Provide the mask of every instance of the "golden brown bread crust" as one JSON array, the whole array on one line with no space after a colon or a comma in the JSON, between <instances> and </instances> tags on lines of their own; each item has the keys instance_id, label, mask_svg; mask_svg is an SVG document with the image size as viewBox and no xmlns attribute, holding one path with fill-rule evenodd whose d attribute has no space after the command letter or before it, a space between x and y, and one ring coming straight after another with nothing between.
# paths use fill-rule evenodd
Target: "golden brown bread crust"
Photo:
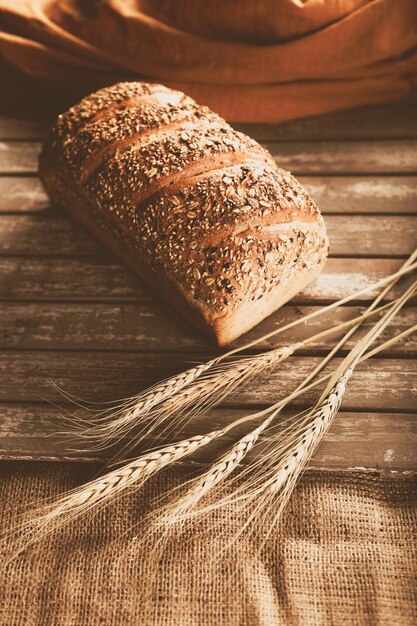
<instances>
[{"instance_id":1,"label":"golden brown bread crust","mask_svg":"<svg viewBox=\"0 0 417 626\"><path fill-rule=\"evenodd\" d=\"M195 103L192 99L184 94L161 85L137 82L123 82L100 90L87 97L63 114L59 115L54 126L51 131L50 144L53 148L56 142L58 146L64 144L68 138L73 138L78 131L88 123L101 117L106 117L109 111L113 112L122 108L133 105L140 106L144 104L170 104L174 105Z\"/></svg>"},{"instance_id":2,"label":"golden brown bread crust","mask_svg":"<svg viewBox=\"0 0 417 626\"><path fill-rule=\"evenodd\" d=\"M178 129L184 131L187 125L196 124L201 121L218 125L222 120L208 109L194 104L173 105L169 106L152 103L134 107L130 106L116 111L111 118L101 118L85 125L76 135L73 140L66 144L61 157L66 167L82 182L107 159L114 158L116 152L120 152L139 142L142 144L163 127L165 133L170 133Z\"/></svg>"},{"instance_id":3,"label":"golden brown bread crust","mask_svg":"<svg viewBox=\"0 0 417 626\"><path fill-rule=\"evenodd\" d=\"M319 210L300 184L287 172L277 168L271 156L253 140L235 131L224 121L205 107L200 107L184 95L159 86L136 83L123 83L94 94L60 117L44 147L40 160L41 177L52 199L79 219L132 267L144 276L193 322L213 336L219 345L225 345L260 321L311 281L322 268L327 254L327 236Z\"/></svg>"}]
</instances>

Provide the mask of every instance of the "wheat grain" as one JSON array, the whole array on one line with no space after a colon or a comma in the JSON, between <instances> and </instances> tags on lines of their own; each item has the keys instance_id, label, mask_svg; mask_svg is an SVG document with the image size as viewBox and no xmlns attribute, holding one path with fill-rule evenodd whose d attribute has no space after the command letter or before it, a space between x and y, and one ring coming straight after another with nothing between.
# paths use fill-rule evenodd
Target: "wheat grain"
<instances>
[{"instance_id":1,"label":"wheat grain","mask_svg":"<svg viewBox=\"0 0 417 626\"><path fill-rule=\"evenodd\" d=\"M130 488L138 489L151 476L168 465L185 457L224 434L226 429L220 429L204 435L187 439L144 455L128 464L69 493L64 497L31 514L27 521L15 530L18 536L17 546L7 540L4 563L9 561L27 547L47 534L94 508L106 504L121 492ZM268 454L246 468L245 473L251 475L249 483L241 484L230 497L206 509L211 511L228 503L243 501L244 506L250 505L261 491L265 494L262 502L265 508L272 504L272 499L281 487L282 495L279 508L280 512L291 493L295 480L291 484L286 479L293 469L293 464L286 462L283 466L285 474L280 473L282 467L276 464L276 449L272 449ZM323 405L314 410L315 419L308 421L308 414L302 414L303 421L298 424L298 434L294 434L293 424L279 434L281 438L285 435L291 435L286 444L281 442L281 450L286 453L285 459L297 456L303 459L301 471L308 459L306 454L301 455L302 449L314 451L313 438L304 432L317 422L317 430L323 437L339 407L344 391L339 383L346 386L349 370L335 388L335 397L331 396ZM236 456L225 454L226 465L219 467L211 482L205 481L205 495L212 486L231 473L249 450L253 448L260 433L265 430L276 413L267 418L261 425L246 437L246 443L235 447ZM368 352L372 356L402 338L416 331L417 327L413 327ZM177 521L184 518L171 516L164 519L166 532L167 521ZM159 548L165 544L168 535L161 532ZM272 480L265 480L265 472L273 469ZM252 476L252 468L263 470L257 478ZM287 402L304 391L301 390L288 396ZM254 513L262 513L262 505L258 504ZM255 518L253 514L248 517L245 527ZM366 355L359 358L358 362L369 357ZM148 534L144 533L143 541L147 540ZM158 511L152 521L158 520ZM316 386L316 382L310 384L308 388ZM228 425L231 429L238 423Z\"/></svg>"},{"instance_id":2,"label":"wheat grain","mask_svg":"<svg viewBox=\"0 0 417 626\"><path fill-rule=\"evenodd\" d=\"M242 460L250 451L257 441L261 433L265 431L282 408L299 392L303 392L311 378L310 376L287 398L266 410L267 416L261 424L240 439L201 476L190 482L186 495L162 508L156 517L158 524L168 528L191 517L196 506L209 491L225 479L238 467ZM290 458L285 459L284 466L279 469L278 476L282 478L287 472L291 473L295 461L299 456L300 464L304 465L302 451L307 452L309 443L315 440L317 446L321 438L320 433L324 433L331 421L331 417L337 413L347 381L352 372L352 368L343 373L342 378L313 415L308 414L304 421L297 426L297 432L301 438L295 442L292 448L292 434L286 444L286 451ZM401 298L381 308L388 311L383 319L376 325L379 332L372 330L365 337L369 337L379 334L394 315L414 292L413 286ZM272 364L277 359L293 352L295 348L295 343L293 347L274 351L254 358L263 363ZM223 428L223 433L234 428L246 418L242 418ZM248 417L252 420L264 414L265 410ZM315 371L319 371L321 367L317 367ZM355 354L353 349L350 354ZM327 363L325 358L322 363ZM302 429L307 428L307 433ZM282 448L280 455L284 452Z\"/></svg>"},{"instance_id":3,"label":"wheat grain","mask_svg":"<svg viewBox=\"0 0 417 626\"><path fill-rule=\"evenodd\" d=\"M274 494L278 493L284 484L288 477L296 471L305 466L311 456L313 448L315 449L321 441L329 428L333 419L339 411L346 389L346 385L352 374L353 370L350 367L332 389L326 398L322 403L315 408L312 413L307 415L302 424L297 427L299 431L296 442L288 452L285 458L277 468L275 475L271 478L270 482L265 484L265 489L269 489Z\"/></svg>"},{"instance_id":4,"label":"wheat grain","mask_svg":"<svg viewBox=\"0 0 417 626\"><path fill-rule=\"evenodd\" d=\"M270 449L262 460L253 466L257 471L232 494L232 499L243 504L255 503L255 507L247 518L245 527L259 516L272 499L278 502L277 520L293 489L299 475L332 422L340 406L349 376L368 348L416 289L415 282L403 296L389 306L386 314L357 345L343 362L344 372L339 367L331 378L325 391L325 399L319 398L318 405L301 417L292 431L288 429L277 438L272 438ZM165 467L189 455L225 433L226 428L209 433L189 438L147 453L117 469L74 490L58 500L47 505L30 516L17 531L25 533L19 541L17 552L6 551L6 560L51 531L92 510L104 506L115 497L128 490L140 488L148 478ZM192 406L202 409L211 401L223 396L248 376L281 362L306 342L298 343L252 357L248 357L237 363L220 363L227 356L236 353L237 349L158 384L133 399L132 406L125 407L116 425L107 422L96 426L103 429L100 435L119 435L134 422L153 417L157 408L168 404L168 414L159 414L165 417L179 406L183 409ZM176 511L186 511L217 485L230 475L256 443L261 432L265 431L282 405L282 401L266 410L267 416L262 424L238 441L194 486L185 499L185 508ZM416 266L410 265L382 282L387 285ZM296 324L292 323L260 339L264 339ZM200 398L200 394L206 391L206 384L212 396ZM239 420L226 427L231 429L243 420ZM250 420L263 412L243 418ZM284 402L297 395L295 391ZM338 302L349 301L353 296ZM311 314L303 319L311 319ZM334 308L335 304L324 309Z\"/></svg>"},{"instance_id":5,"label":"wheat grain","mask_svg":"<svg viewBox=\"0 0 417 626\"><path fill-rule=\"evenodd\" d=\"M266 414L267 416L261 424L240 439L225 453L201 476L189 482L189 487L185 495L170 503L159 511L159 518L157 523L166 527L173 526L176 522L180 522L191 516L197 505L207 493L231 474L251 450L260 436L269 426L284 406L300 392L304 392L310 381L324 366L328 360L327 356L289 397L274 405L268 409L237 420L225 427L224 431L227 432L241 424L248 418L248 422ZM345 374L336 389L336 395L330 394L329 398L322 408L324 413L340 393L342 385L346 383L351 371L349 369L349 374ZM360 318L357 324L354 319L350 321L356 330L362 321L372 314L369 309L365 315ZM394 307L397 301L374 310L373 314ZM338 346L342 345L351 334L349 330L338 344ZM314 433L316 426L313 424L311 432ZM294 454L295 459L299 453L298 449ZM371 305L370 310L375 308Z\"/></svg>"},{"instance_id":6,"label":"wheat grain","mask_svg":"<svg viewBox=\"0 0 417 626\"><path fill-rule=\"evenodd\" d=\"M256 532L256 526L261 526L266 512L273 506L275 511L272 527L278 520L289 499L299 477L319 444L330 427L339 409L345 393L348 380L358 363L365 359L365 352L386 327L401 308L416 292L416 282L389 309L386 313L357 344L344 359L341 365L330 378L327 387L311 410L301 414L291 428L272 436L269 445L269 452L264 453L261 461L251 464L246 468L247 478L236 488L227 501L240 502L246 513L245 529L252 524Z\"/></svg>"},{"instance_id":7,"label":"wheat grain","mask_svg":"<svg viewBox=\"0 0 417 626\"><path fill-rule=\"evenodd\" d=\"M97 444L96 448L105 447L108 442L123 434L128 425L138 423L149 414L158 404L162 403L196 380L216 363L218 359L213 359L160 382L154 386L147 389L132 398L125 399L120 405L119 411L115 408L103 412L94 421L82 419L70 420L74 427L70 434L76 434L85 439L89 439Z\"/></svg>"},{"instance_id":8,"label":"wheat grain","mask_svg":"<svg viewBox=\"0 0 417 626\"><path fill-rule=\"evenodd\" d=\"M202 498L213 488L231 474L253 447L261 433L265 430L272 420L272 414L259 426L243 437L202 475L189 483L189 487L185 496L179 498L175 503L171 503L165 508L159 511L157 524L167 528L173 526L178 523L181 523L191 516L193 510Z\"/></svg>"}]
</instances>

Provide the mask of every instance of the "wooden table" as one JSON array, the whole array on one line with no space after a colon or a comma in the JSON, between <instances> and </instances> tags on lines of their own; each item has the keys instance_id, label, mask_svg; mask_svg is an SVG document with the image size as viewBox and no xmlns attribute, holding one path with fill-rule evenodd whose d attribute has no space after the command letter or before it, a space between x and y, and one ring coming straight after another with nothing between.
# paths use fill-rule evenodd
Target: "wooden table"
<instances>
[{"instance_id":1,"label":"wooden table","mask_svg":"<svg viewBox=\"0 0 417 626\"><path fill-rule=\"evenodd\" d=\"M50 114L34 115L8 106L0 119L0 341L2 352L0 364L0 459L69 459L70 453L60 439L50 436L59 426L59 411L53 403L66 404L51 383L59 384L65 391L91 401L113 400L128 395L213 354L216 350L131 272L74 222L50 206L36 174L41 137L49 121ZM349 111L273 126L249 126L240 128L267 145L281 167L291 170L303 182L323 211L331 243L331 254L321 278L249 334L256 337L283 323L349 294L398 269L417 244L417 104L415 96L401 102ZM312 461L313 467L332 469L362 468L404 472L417 469L416 450L417 376L416 335L360 366L352 378L340 415ZM294 387L331 344L324 341L289 359L285 366L240 389L206 418L213 425L272 402ZM368 299L362 298L330 315L318 318L307 329L309 333L324 327L330 320L343 320L363 309ZM409 305L395 321L385 338L416 323L416 307ZM299 338L304 331L299 328L284 336L283 340ZM314 399L312 393L299 401L298 406Z\"/></svg>"}]
</instances>

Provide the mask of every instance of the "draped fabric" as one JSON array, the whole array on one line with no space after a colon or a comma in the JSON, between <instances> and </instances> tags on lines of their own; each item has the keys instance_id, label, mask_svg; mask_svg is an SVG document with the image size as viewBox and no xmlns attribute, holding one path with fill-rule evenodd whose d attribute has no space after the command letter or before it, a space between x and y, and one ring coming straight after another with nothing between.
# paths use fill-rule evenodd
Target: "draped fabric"
<instances>
[{"instance_id":1,"label":"draped fabric","mask_svg":"<svg viewBox=\"0 0 417 626\"><path fill-rule=\"evenodd\" d=\"M338 109L393 99L404 95L417 81L417 1L411 0L203 0L0 0L0 53L5 63L38 82L55 85L79 96L102 86L126 79L160 82L184 91L231 121L240 122L276 122Z\"/></svg>"}]
</instances>

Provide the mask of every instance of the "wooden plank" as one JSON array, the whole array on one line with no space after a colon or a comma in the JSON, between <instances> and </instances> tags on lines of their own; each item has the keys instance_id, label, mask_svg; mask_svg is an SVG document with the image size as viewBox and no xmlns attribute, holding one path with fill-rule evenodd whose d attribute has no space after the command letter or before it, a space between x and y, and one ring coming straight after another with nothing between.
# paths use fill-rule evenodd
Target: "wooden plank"
<instances>
[{"instance_id":1,"label":"wooden plank","mask_svg":"<svg viewBox=\"0 0 417 626\"><path fill-rule=\"evenodd\" d=\"M207 360L207 353L178 354L166 353L121 353L61 352L57 351L45 352L32 351L26 352L3 352L0 363L0 402L59 401L62 396L50 385L52 381L68 392L80 398L98 402L114 401L119 398L129 397L156 382L188 368L190 364ZM393 359L377 358L364 363L356 370L348 387L343 410L363 410L381 412L414 412L417 405L417 361L409 359ZM295 357L286 360L285 366L271 370L254 380L248 381L226 400L223 405L263 406L276 402L297 386L320 361L318 357ZM293 404L298 406L313 402L317 394L312 390ZM341 359L335 359L333 365L327 367L324 372L332 372Z\"/></svg>"},{"instance_id":2,"label":"wooden plank","mask_svg":"<svg viewBox=\"0 0 417 626\"><path fill-rule=\"evenodd\" d=\"M264 144L271 153L280 167L292 171L295 175L330 174L413 174L417 173L417 139L404 140L316 142L268 142ZM40 142L21 142L5 141L0 143L0 174L21 174L36 173L38 158L41 147Z\"/></svg>"},{"instance_id":3,"label":"wooden plank","mask_svg":"<svg viewBox=\"0 0 417 626\"><path fill-rule=\"evenodd\" d=\"M13 216L1 216L0 221L0 254L53 256L93 256L106 254L104 246L75 221L65 216L50 217L46 216L17 215Z\"/></svg>"},{"instance_id":4,"label":"wooden plank","mask_svg":"<svg viewBox=\"0 0 417 626\"><path fill-rule=\"evenodd\" d=\"M405 138L417 137L417 122L415 112L415 102L408 97L399 101L353 108L349 110L344 110L276 124L232 124L235 128L251 136L260 141L277 140L321 140ZM15 106L11 111L2 113L0 117L0 139L40 139L45 133L54 120L54 114L45 115L44 111L37 112L34 116L34 111L15 113Z\"/></svg>"},{"instance_id":5,"label":"wooden plank","mask_svg":"<svg viewBox=\"0 0 417 626\"><path fill-rule=\"evenodd\" d=\"M105 254L104 246L72 219L62 216L55 217L40 215L16 215L0 217L0 254L55 256L93 256ZM408 256L417 246L417 216L356 216L328 215L325 220L330 240L330 254L340 256L363 256L370 257L393 256Z\"/></svg>"},{"instance_id":6,"label":"wooden plank","mask_svg":"<svg viewBox=\"0 0 417 626\"><path fill-rule=\"evenodd\" d=\"M163 346L163 351L189 351L210 349L209 342L168 306L153 303L114 305L109 304L17 303L3 302L0 311L0 349L104 350L117 351L127 350L160 351ZM314 318L306 324L301 324L282 334L258 345L257 350L302 340L338 324L354 318L364 311L365 307L344 307ZM320 307L298 306L288 305L279 310L233 345L241 345L299 319L303 316L317 311ZM411 307L401 312L380 338L381 342L389 339L417 323L417 308ZM396 345L388 354L395 356L417 354L417 333ZM335 333L326 339L311 344L305 352L315 354L334 345L336 337ZM346 344L346 349L351 349L356 342L371 326L371 319L363 325L358 334Z\"/></svg>"},{"instance_id":7,"label":"wooden plank","mask_svg":"<svg viewBox=\"0 0 417 626\"><path fill-rule=\"evenodd\" d=\"M20 174L37 173L38 163L38 156L42 145L38 142L15 142L7 141L5 142L0 142L0 174Z\"/></svg>"},{"instance_id":8,"label":"wooden plank","mask_svg":"<svg viewBox=\"0 0 417 626\"><path fill-rule=\"evenodd\" d=\"M301 181L318 205L324 214L340 213L359 214L371 213L388 214L417 213L417 176L407 176L361 177L353 176L345 177L333 176L331 177L301 177Z\"/></svg>"},{"instance_id":9,"label":"wooden plank","mask_svg":"<svg viewBox=\"0 0 417 626\"><path fill-rule=\"evenodd\" d=\"M416 468L417 420L415 414L367 413L341 411L337 417L329 432L311 460L310 467L325 467L329 469L345 469L353 467L368 467L404 470L412 470ZM0 408L0 459L63 460L81 460L85 461L106 460L111 455L107 452L71 455L70 444L57 434L64 427L57 408L46 405L18 405L2 404ZM215 428L224 425L227 421L239 418L246 413L241 409L213 409L204 418L204 427ZM216 445L204 450L197 458L200 462L212 459L248 430L247 424L227 434ZM192 423L185 427L183 432L185 436L203 431L203 425ZM289 412L282 412L283 420L289 416Z\"/></svg>"},{"instance_id":10,"label":"wooden plank","mask_svg":"<svg viewBox=\"0 0 417 626\"><path fill-rule=\"evenodd\" d=\"M380 140L382 141L326 142L295 142L291 143L269 142L263 144L271 153L279 167L289 170L296 175L307 174L378 174L417 173L417 142L413 140Z\"/></svg>"},{"instance_id":11,"label":"wooden plank","mask_svg":"<svg viewBox=\"0 0 417 626\"><path fill-rule=\"evenodd\" d=\"M5 176L0 178L0 214L5 213L35 213L44 212L50 210L50 202L39 178L35 177L27 177Z\"/></svg>"},{"instance_id":12,"label":"wooden plank","mask_svg":"<svg viewBox=\"0 0 417 626\"><path fill-rule=\"evenodd\" d=\"M235 128L259 141L267 141L278 140L282 141L301 140L336 140L405 138L417 137L417 127L416 102L399 102L355 108L299 119L277 124L232 124Z\"/></svg>"},{"instance_id":13,"label":"wooden plank","mask_svg":"<svg viewBox=\"0 0 417 626\"><path fill-rule=\"evenodd\" d=\"M417 214L417 176L364 176L340 176L318 177L303 176L300 180L315 200L324 214L367 214L371 213L382 214ZM15 213L38 213L54 215L56 210L50 207L48 198L39 179L35 177L25 177L5 176L0 178L0 214Z\"/></svg>"},{"instance_id":14,"label":"wooden plank","mask_svg":"<svg viewBox=\"0 0 417 626\"><path fill-rule=\"evenodd\" d=\"M85 299L95 301L100 299L121 301L126 300L147 300L155 298L150 289L144 282L131 271L116 261L110 255L106 257L77 259L12 258L0 258L0 293L2 299L45 300L67 299L72 300Z\"/></svg>"},{"instance_id":15,"label":"wooden plank","mask_svg":"<svg viewBox=\"0 0 417 626\"><path fill-rule=\"evenodd\" d=\"M110 256L96 257L57 259L0 257L0 299L5 300L43 301L54 300L124 302L131 301L162 301L138 276ZM367 287L398 270L404 261L397 259L348 259L330 258L327 262L323 271L317 279L291 301L295 304L310 304L334 301ZM357 302L366 302L377 294L372 291L358 297ZM393 298L401 293L401 289L393 289L392 294Z\"/></svg>"},{"instance_id":16,"label":"wooden plank","mask_svg":"<svg viewBox=\"0 0 417 626\"><path fill-rule=\"evenodd\" d=\"M0 116L0 140L36 140L40 141L48 130L49 126L53 123L53 119L42 119L38 117L13 115L12 113L2 113Z\"/></svg>"},{"instance_id":17,"label":"wooden plank","mask_svg":"<svg viewBox=\"0 0 417 626\"><path fill-rule=\"evenodd\" d=\"M337 216L328 215L325 219L330 243L330 254L347 257L352 255L365 257L392 256L409 256L417 246L417 217L407 216Z\"/></svg>"}]
</instances>

